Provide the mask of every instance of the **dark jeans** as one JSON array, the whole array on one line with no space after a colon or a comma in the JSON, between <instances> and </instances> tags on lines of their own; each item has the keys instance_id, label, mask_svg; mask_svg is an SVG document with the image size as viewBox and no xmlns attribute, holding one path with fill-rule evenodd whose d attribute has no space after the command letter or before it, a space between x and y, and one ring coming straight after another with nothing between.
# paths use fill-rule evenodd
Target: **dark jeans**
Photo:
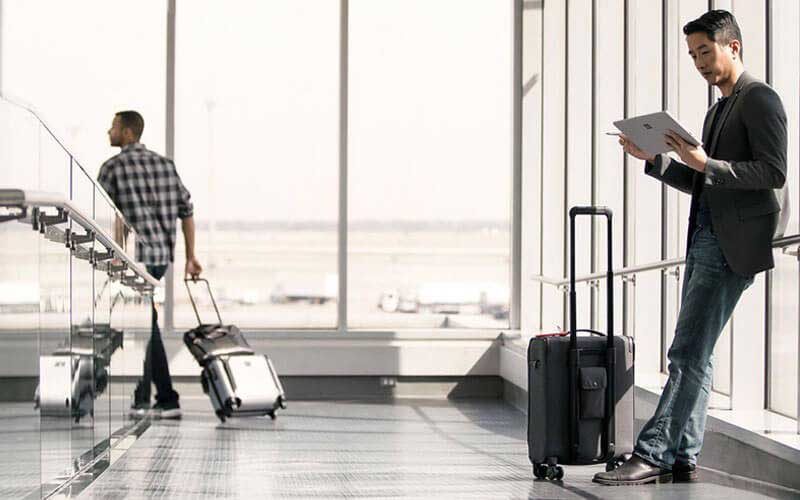
<instances>
[{"instance_id":1,"label":"dark jeans","mask_svg":"<svg viewBox=\"0 0 800 500\"><path fill-rule=\"evenodd\" d=\"M695 464L702 446L713 368L713 350L724 326L730 317L743 291L753 283L753 276L739 276L729 268L720 248L716 237L709 228L700 228L694 233L687 260L682 292L682 300L674 339L668 352L669 364L669 377L654 415L641 430L635 448L635 453L646 460L663 468L670 469L676 460Z\"/></svg>"},{"instance_id":2,"label":"dark jeans","mask_svg":"<svg viewBox=\"0 0 800 500\"><path fill-rule=\"evenodd\" d=\"M149 404L151 397L151 383L156 385L156 402L161 404L178 403L179 394L173 389L168 365L168 361L159 329L157 312L153 303L152 308L152 325L151 336L146 349L142 379L138 383L134 396L135 404ZM168 266L162 265L160 266L147 266L147 271L155 278L159 280L165 275Z\"/></svg>"}]
</instances>

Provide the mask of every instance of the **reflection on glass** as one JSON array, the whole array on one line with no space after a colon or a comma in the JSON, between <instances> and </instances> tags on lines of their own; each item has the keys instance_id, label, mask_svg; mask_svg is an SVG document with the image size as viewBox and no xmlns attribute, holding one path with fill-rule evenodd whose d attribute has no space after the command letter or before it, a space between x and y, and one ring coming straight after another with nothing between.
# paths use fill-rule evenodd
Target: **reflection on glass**
<instances>
[{"instance_id":1,"label":"reflection on glass","mask_svg":"<svg viewBox=\"0 0 800 500\"><path fill-rule=\"evenodd\" d=\"M79 467L92 459L91 452L94 447L95 388L94 375L94 273L89 261L80 257L86 255L85 246L67 242L72 244L70 266L71 288L71 336L69 345L66 350L70 359L72 370L68 395L71 401L72 430L71 435L71 457L75 467ZM94 218L94 185L90 178L73 161L72 174L71 201L88 217ZM83 234L85 230L72 221L71 226L71 234Z\"/></svg>"},{"instance_id":2,"label":"reflection on glass","mask_svg":"<svg viewBox=\"0 0 800 500\"><path fill-rule=\"evenodd\" d=\"M0 498L22 498L39 493L41 479L40 424L38 411L34 408L33 399L39 376L39 280L38 234L31 231L30 225L12 221L0 223L0 361L0 423L3 433L0 457Z\"/></svg>"},{"instance_id":3,"label":"reflection on glass","mask_svg":"<svg viewBox=\"0 0 800 500\"><path fill-rule=\"evenodd\" d=\"M99 406L108 411L109 438L125 426L125 404L127 396L124 379L124 362L123 337L125 302L121 284L115 280L111 280L107 272L100 270L95 270L95 297L97 301L95 308L95 344L99 367L96 377L100 386L107 386L107 390L101 392L101 397L106 400ZM111 237L115 235L116 212L114 207L99 187L95 186L95 219L104 231Z\"/></svg>"},{"instance_id":4,"label":"reflection on glass","mask_svg":"<svg viewBox=\"0 0 800 500\"><path fill-rule=\"evenodd\" d=\"M70 255L62 244L58 244L45 238L38 238L40 303L41 303L39 357L40 374L38 402L41 416L41 466L42 494L47 495L60 484L57 478L72 472L71 447L71 389L73 364L70 356L58 356L59 351L69 350L71 346L70 291Z\"/></svg>"},{"instance_id":5,"label":"reflection on glass","mask_svg":"<svg viewBox=\"0 0 800 500\"><path fill-rule=\"evenodd\" d=\"M110 282L109 287L109 304L109 327L118 338L119 348L112 350L108 360L107 375L111 383L109 392L110 406L110 428L112 436L123 428L126 423L126 415L131 389L124 379L126 350L122 348L124 345L126 309L125 295L119 282Z\"/></svg>"}]
</instances>

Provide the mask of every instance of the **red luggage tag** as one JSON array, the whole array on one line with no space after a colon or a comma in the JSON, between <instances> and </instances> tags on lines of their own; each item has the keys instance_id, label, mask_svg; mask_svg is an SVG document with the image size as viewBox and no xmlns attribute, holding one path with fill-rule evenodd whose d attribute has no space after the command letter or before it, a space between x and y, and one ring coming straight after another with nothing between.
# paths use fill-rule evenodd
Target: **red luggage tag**
<instances>
[{"instance_id":1,"label":"red luggage tag","mask_svg":"<svg viewBox=\"0 0 800 500\"><path fill-rule=\"evenodd\" d=\"M536 335L536 338L560 337L568 336L569 335L569 331L563 331L561 332L551 333L547 333Z\"/></svg>"}]
</instances>

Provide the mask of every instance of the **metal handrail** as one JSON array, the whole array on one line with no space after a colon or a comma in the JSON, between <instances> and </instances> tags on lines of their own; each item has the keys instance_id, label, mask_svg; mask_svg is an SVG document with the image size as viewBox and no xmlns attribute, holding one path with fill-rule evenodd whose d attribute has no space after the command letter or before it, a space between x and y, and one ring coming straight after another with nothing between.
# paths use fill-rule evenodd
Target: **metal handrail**
<instances>
[{"instance_id":1,"label":"metal handrail","mask_svg":"<svg viewBox=\"0 0 800 500\"><path fill-rule=\"evenodd\" d=\"M159 282L140 264L127 254L107 232L92 218L83 213L80 208L60 194L21 190L17 189L0 189L0 207L5 207L11 209L17 208L23 211L17 219L29 221L35 225L42 223L49 225L65 223L70 219L86 230L86 235L72 235L74 243L82 243L94 240L104 246L109 257L113 257L122 261L122 265L108 265L108 271L113 274L121 272L119 278L122 284L146 293L152 292L154 288L159 286ZM59 210L59 216L50 216L42 214L38 218L33 214L28 214L27 209L38 209L50 206ZM53 222L43 222L51 217L60 219ZM133 272L133 276L125 275L126 270ZM69 240L69 233L65 233L65 239Z\"/></svg>"},{"instance_id":2,"label":"metal handrail","mask_svg":"<svg viewBox=\"0 0 800 500\"><path fill-rule=\"evenodd\" d=\"M613 272L614 277L632 275L647 271L672 268L685 264L686 259L683 257L626 267ZM568 286L570 281L568 278L562 279L554 278L541 275L532 275L529 280L559 287ZM772 245L773 248L784 248L794 245L800 245L800 234L795 234L774 239ZM606 278L608 273L602 272L579 277L574 281L577 283L598 281ZM798 255L797 252L784 252L793 255Z\"/></svg>"}]
</instances>

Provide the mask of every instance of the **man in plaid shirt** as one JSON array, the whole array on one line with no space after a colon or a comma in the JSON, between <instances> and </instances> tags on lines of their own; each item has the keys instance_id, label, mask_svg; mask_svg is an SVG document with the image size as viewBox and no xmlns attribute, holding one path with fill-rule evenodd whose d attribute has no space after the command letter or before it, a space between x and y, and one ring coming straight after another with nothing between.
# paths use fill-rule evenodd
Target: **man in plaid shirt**
<instances>
[{"instance_id":1,"label":"man in plaid shirt","mask_svg":"<svg viewBox=\"0 0 800 500\"><path fill-rule=\"evenodd\" d=\"M120 153L105 162L99 172L98 181L137 232L136 259L144 264L151 275L160 280L166 273L169 263L173 262L177 219L181 220L186 252L185 275L197 278L203 270L194 253L195 228L190 194L181 182L173 161L147 149L139 142L145 124L142 117L137 111L123 111L116 114L108 133L111 146L121 148ZM152 334L146 350L143 377L137 385L131 410L131 417L142 417L150 411L151 383L157 385L156 403L152 410L154 418L180 418L179 396L172 386L166 354L158 325L156 308L152 307Z\"/></svg>"}]
</instances>

